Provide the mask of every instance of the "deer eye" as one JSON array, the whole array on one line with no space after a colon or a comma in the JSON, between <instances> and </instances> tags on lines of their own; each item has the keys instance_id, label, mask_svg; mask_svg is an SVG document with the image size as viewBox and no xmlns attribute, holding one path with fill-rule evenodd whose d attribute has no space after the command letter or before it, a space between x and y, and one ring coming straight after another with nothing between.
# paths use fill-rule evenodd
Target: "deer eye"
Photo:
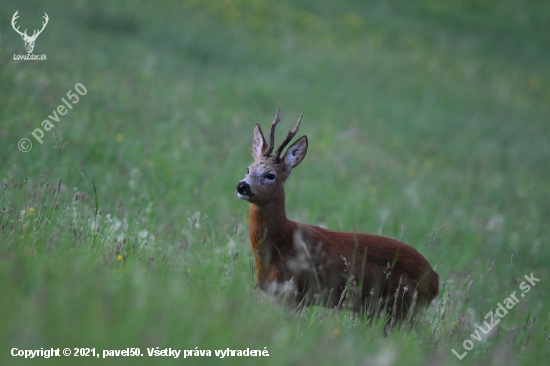
<instances>
[{"instance_id":1,"label":"deer eye","mask_svg":"<svg viewBox=\"0 0 550 366\"><path fill-rule=\"evenodd\" d=\"M264 176L269 180L274 180L275 178L275 174L269 173Z\"/></svg>"}]
</instances>

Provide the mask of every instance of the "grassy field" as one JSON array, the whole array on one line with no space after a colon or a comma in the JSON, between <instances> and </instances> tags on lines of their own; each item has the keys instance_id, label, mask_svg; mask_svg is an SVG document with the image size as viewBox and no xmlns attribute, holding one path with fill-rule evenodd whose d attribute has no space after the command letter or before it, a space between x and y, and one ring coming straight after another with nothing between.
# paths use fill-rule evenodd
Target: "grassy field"
<instances>
[{"instance_id":1,"label":"grassy field","mask_svg":"<svg viewBox=\"0 0 550 366\"><path fill-rule=\"evenodd\" d=\"M550 282L550 62L550 3L542 1L393 0L362 2L237 0L132 2L23 0L3 2L0 23L0 365L56 364L117 365L211 364L330 365L548 365L550 350ZM258 122L266 132L279 105L281 110L280 132L293 126L300 112L304 114L300 135L308 135L309 153L286 184L287 217L337 230L373 233L400 239L421 251L441 277L440 294L413 330L394 330L384 339L381 323L365 323L345 309L308 308L293 314L255 289L248 229L248 205L236 198L235 187L249 166L253 127ZM471 337L487 312L496 310L531 274L539 280L488 335L477 341ZM47 61L14 61L13 55L26 54L23 41L9 23L17 9L21 29L38 28L46 11L50 22L37 39L34 54L47 54ZM39 142L31 135L79 82L88 90ZM10 356L12 349L95 348L100 358L62 357L30 359ZM148 357L147 348L211 351L212 357ZM266 348L270 357L216 357L214 350ZM102 358L102 351L138 347L145 356ZM19 139L30 138L33 150L23 153L17 148ZM451 350L463 355L467 338L474 346L460 361Z\"/></svg>"}]
</instances>

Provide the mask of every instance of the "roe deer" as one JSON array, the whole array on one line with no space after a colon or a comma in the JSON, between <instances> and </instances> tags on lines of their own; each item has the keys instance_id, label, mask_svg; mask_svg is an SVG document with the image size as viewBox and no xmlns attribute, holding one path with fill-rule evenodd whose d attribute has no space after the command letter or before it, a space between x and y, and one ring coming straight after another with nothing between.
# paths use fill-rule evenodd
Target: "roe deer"
<instances>
[{"instance_id":1,"label":"roe deer","mask_svg":"<svg viewBox=\"0 0 550 366\"><path fill-rule=\"evenodd\" d=\"M301 115L294 130L290 132L272 156L275 127L280 120L278 108L267 145L259 125L254 128L252 154L255 160L248 168L246 176L237 186L238 197L249 202L249 233L255 260L254 264L257 284L264 291L282 292L290 287L299 304L306 305L313 302L329 307L341 306L344 300L354 311L370 314L377 313L385 308L391 320L403 321L409 310L416 306L414 314L428 306L439 292L439 278L426 259L414 248L399 241L375 235L340 232L292 221L286 218L284 184L293 170L305 157L308 145L307 137L303 136L290 146L281 159L281 152L297 133L302 119ZM374 306L374 311L366 311L369 306Z\"/></svg>"}]
</instances>

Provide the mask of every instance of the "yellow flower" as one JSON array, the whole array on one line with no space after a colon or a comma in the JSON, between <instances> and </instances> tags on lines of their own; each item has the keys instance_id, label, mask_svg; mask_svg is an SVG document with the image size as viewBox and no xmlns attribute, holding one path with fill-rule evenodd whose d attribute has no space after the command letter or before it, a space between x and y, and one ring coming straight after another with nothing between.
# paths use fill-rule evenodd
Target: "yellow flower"
<instances>
[{"instance_id":1,"label":"yellow flower","mask_svg":"<svg viewBox=\"0 0 550 366\"><path fill-rule=\"evenodd\" d=\"M336 335L339 335L341 332L339 328L337 328L334 330L334 334Z\"/></svg>"},{"instance_id":2,"label":"yellow flower","mask_svg":"<svg viewBox=\"0 0 550 366\"><path fill-rule=\"evenodd\" d=\"M192 269L188 269L187 272L190 273L192 272Z\"/></svg>"},{"instance_id":3,"label":"yellow flower","mask_svg":"<svg viewBox=\"0 0 550 366\"><path fill-rule=\"evenodd\" d=\"M30 209L29 207L29 213L32 214L35 210L35 209L31 207Z\"/></svg>"},{"instance_id":4,"label":"yellow flower","mask_svg":"<svg viewBox=\"0 0 550 366\"><path fill-rule=\"evenodd\" d=\"M123 256L122 255L118 255L117 257L117 261L120 260L124 259L123 258Z\"/></svg>"},{"instance_id":5,"label":"yellow flower","mask_svg":"<svg viewBox=\"0 0 550 366\"><path fill-rule=\"evenodd\" d=\"M347 12L342 18L342 22L348 27L356 29L361 27L364 23L362 17L352 12Z\"/></svg>"},{"instance_id":6,"label":"yellow flower","mask_svg":"<svg viewBox=\"0 0 550 366\"><path fill-rule=\"evenodd\" d=\"M457 326L457 322L453 322L452 324L453 326Z\"/></svg>"},{"instance_id":7,"label":"yellow flower","mask_svg":"<svg viewBox=\"0 0 550 366\"><path fill-rule=\"evenodd\" d=\"M121 134L118 134L115 139L116 139L116 141L120 143L121 142L123 142L124 138L125 137Z\"/></svg>"},{"instance_id":8,"label":"yellow flower","mask_svg":"<svg viewBox=\"0 0 550 366\"><path fill-rule=\"evenodd\" d=\"M428 159L424 161L424 169L427 170L431 170L434 166L434 162L430 159Z\"/></svg>"}]
</instances>

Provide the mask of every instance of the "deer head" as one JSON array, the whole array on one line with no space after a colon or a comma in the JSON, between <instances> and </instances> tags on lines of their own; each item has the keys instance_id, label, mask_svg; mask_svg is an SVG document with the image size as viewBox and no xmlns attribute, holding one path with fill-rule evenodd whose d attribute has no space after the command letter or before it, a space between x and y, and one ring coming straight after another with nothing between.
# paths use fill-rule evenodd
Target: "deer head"
<instances>
[{"instance_id":1,"label":"deer head","mask_svg":"<svg viewBox=\"0 0 550 366\"><path fill-rule=\"evenodd\" d=\"M284 184L290 175L293 168L300 164L306 155L308 144L307 137L303 136L288 148L284 156L281 159L281 154L283 150L297 133L303 116L301 114L295 128L291 132L290 129L285 139L279 146L273 156L275 127L280 120L278 108L275 119L272 124L269 139L269 144L267 145L259 125L255 125L252 149L252 154L255 160L247 169L247 173L244 179L238 183L237 188L238 197L257 205L262 205L268 203L282 194L284 195Z\"/></svg>"},{"instance_id":2,"label":"deer head","mask_svg":"<svg viewBox=\"0 0 550 366\"><path fill-rule=\"evenodd\" d=\"M14 30L21 35L25 43L25 46L27 53L32 53L35 43L37 37L44 29L47 24L49 19L46 13L44 17L46 21L42 23L43 27L39 31L35 30L34 31L32 36L28 36L26 33L27 29L23 32L19 31L19 25L16 29L16 20L19 16L18 17L18 12L17 10L12 19L11 23Z\"/></svg>"}]
</instances>

